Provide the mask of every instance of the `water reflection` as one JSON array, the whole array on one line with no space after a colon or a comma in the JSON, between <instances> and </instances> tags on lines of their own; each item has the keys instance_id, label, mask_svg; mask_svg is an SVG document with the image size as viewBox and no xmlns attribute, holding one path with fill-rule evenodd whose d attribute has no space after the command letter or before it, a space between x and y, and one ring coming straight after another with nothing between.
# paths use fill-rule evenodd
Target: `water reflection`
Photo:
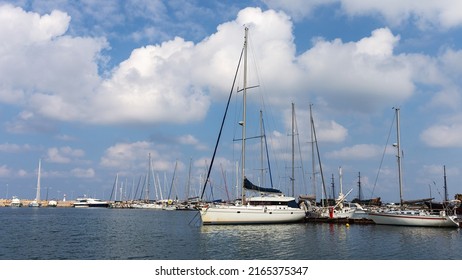
<instances>
[{"instance_id":1,"label":"water reflection","mask_svg":"<svg viewBox=\"0 0 462 280\"><path fill-rule=\"evenodd\" d=\"M0 259L181 259L256 259L365 260L428 259L433 260L462 259L462 241L460 229L398 227L390 226L362 225L314 224L307 224L207 226L193 225L189 223L196 213L187 211L118 210L114 209L93 210L83 209L40 209L23 207L25 209L16 209L0 208L0 223L6 226L0 227Z\"/></svg>"}]
</instances>

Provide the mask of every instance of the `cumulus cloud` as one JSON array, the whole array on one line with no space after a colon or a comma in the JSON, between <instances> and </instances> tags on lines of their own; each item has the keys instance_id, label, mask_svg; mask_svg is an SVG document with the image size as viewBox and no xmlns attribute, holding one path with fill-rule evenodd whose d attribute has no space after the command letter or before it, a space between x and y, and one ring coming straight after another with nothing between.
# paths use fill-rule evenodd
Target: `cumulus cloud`
<instances>
[{"instance_id":1,"label":"cumulus cloud","mask_svg":"<svg viewBox=\"0 0 462 280\"><path fill-rule=\"evenodd\" d=\"M378 157L379 155L383 153L383 148L376 145L368 144L359 144L349 147L345 147L339 150L326 153L326 157L331 158L347 160L356 159L369 159Z\"/></svg>"},{"instance_id":2,"label":"cumulus cloud","mask_svg":"<svg viewBox=\"0 0 462 280\"><path fill-rule=\"evenodd\" d=\"M151 157L151 166L154 171L166 171L173 172L175 164L171 159L173 152L171 146L168 151L162 151L161 148L155 146L154 143L145 141L136 141L138 142L126 143L118 143L106 149L105 153L100 160L100 166L107 168L115 168L119 169L121 173L139 172L145 170L147 173L149 162L149 153ZM183 164L179 162L179 168L184 168Z\"/></svg>"},{"instance_id":3,"label":"cumulus cloud","mask_svg":"<svg viewBox=\"0 0 462 280\"><path fill-rule=\"evenodd\" d=\"M272 9L277 9L275 10L281 9L290 15L296 20L299 20L307 16L311 16L313 12L318 6L325 5L329 5L337 2L339 0L294 0L290 1L282 0L262 0L266 5Z\"/></svg>"},{"instance_id":4,"label":"cumulus cloud","mask_svg":"<svg viewBox=\"0 0 462 280\"><path fill-rule=\"evenodd\" d=\"M344 11L349 15L368 15L381 14L389 24L398 25L408 21L412 22L420 28L424 29L430 26L436 26L446 28L456 27L462 25L462 4L458 1L445 0L439 1L426 0L420 1L395 1L391 2L377 1L345 0L339 0Z\"/></svg>"},{"instance_id":5,"label":"cumulus cloud","mask_svg":"<svg viewBox=\"0 0 462 280\"><path fill-rule=\"evenodd\" d=\"M427 145L431 147L453 147L458 148L462 147L462 123L455 123L451 124L444 124L434 125L424 130L420 135L420 139Z\"/></svg>"},{"instance_id":6,"label":"cumulus cloud","mask_svg":"<svg viewBox=\"0 0 462 280\"><path fill-rule=\"evenodd\" d=\"M10 177L12 173L11 167L10 169L9 167L5 165L1 165L0 168L0 177Z\"/></svg>"},{"instance_id":7,"label":"cumulus cloud","mask_svg":"<svg viewBox=\"0 0 462 280\"><path fill-rule=\"evenodd\" d=\"M0 144L0 152L13 153L17 153L22 152L29 151L33 148L31 146L27 144L21 145L17 144L5 143L4 144Z\"/></svg>"},{"instance_id":8,"label":"cumulus cloud","mask_svg":"<svg viewBox=\"0 0 462 280\"><path fill-rule=\"evenodd\" d=\"M328 101L330 105L344 108L346 104L357 111L372 112L385 104L395 104L408 98L413 94L415 87L413 83L413 72L407 57L393 55L394 46L399 42L399 36L394 36L388 28L381 28L373 31L370 37L364 38L357 42L343 42L339 39L332 41L317 40L311 49L302 54L299 59L299 63L306 71L305 87L314 92L323 92L322 97Z\"/></svg>"},{"instance_id":9,"label":"cumulus cloud","mask_svg":"<svg viewBox=\"0 0 462 280\"><path fill-rule=\"evenodd\" d=\"M178 137L177 142L178 140L179 144L188 145L194 146L195 149L200 150L207 150L208 147L205 145L201 144L201 143L195 136L188 134L189 135L185 135Z\"/></svg>"},{"instance_id":10,"label":"cumulus cloud","mask_svg":"<svg viewBox=\"0 0 462 280\"><path fill-rule=\"evenodd\" d=\"M80 178L91 178L95 177L96 172L95 171L93 168L84 169L80 168L75 168L71 170L71 174L75 177Z\"/></svg>"},{"instance_id":11,"label":"cumulus cloud","mask_svg":"<svg viewBox=\"0 0 462 280\"><path fill-rule=\"evenodd\" d=\"M306 1L300 0L293 1L273 0L264 0L268 7L283 10L292 16L297 19L312 15L313 11L317 8L334 4L339 4L339 10L348 16L352 17L357 16L381 15L388 24L396 26L405 23L410 22L422 29L433 27L451 28L460 26L462 23L462 4L458 1L447 0L435 1L430 0L410 1L389 1L371 0L367 1L359 0L331 0L327 1L319 0L310 0Z\"/></svg>"},{"instance_id":12,"label":"cumulus cloud","mask_svg":"<svg viewBox=\"0 0 462 280\"><path fill-rule=\"evenodd\" d=\"M17 119L9 123L7 128L12 132L23 132L38 126L26 125L42 117L55 120L101 124L114 123L164 123L183 124L203 120L213 102L225 100L231 84L243 40L243 24L250 28L249 43L251 56L255 58L258 70L249 71L249 85L260 85L260 80L264 83L265 97L271 105L286 106L287 99L310 95L317 95L335 109L352 110L369 113L388 105L395 105L412 96L415 90L415 82L424 80L423 76L433 76L436 71L422 75L414 65L423 66L429 59L421 55L394 54L395 47L399 44L400 36L393 34L387 27L372 31L371 35L354 42L344 42L338 38L328 42L322 38L313 41L313 47L298 54L294 42L291 19L284 13L272 10L264 11L258 8L247 8L240 11L234 20L219 25L215 33L197 43L190 42L178 37L156 45L149 45L134 49L129 57L103 77L98 71L103 49L110 47L104 38L74 37L67 34L71 19L66 13L55 11L49 14L41 15L7 5L0 5L0 39L12 35L12 40L3 40L0 54L9 54L0 63L0 102L14 104L25 109ZM332 136L340 141L347 135L338 124L330 123ZM5 22L22 25L13 33ZM441 83L443 77L432 78L435 83ZM431 69L438 70L438 65L433 62ZM446 63L447 67L458 67L454 64ZM257 95L250 95L251 99L257 100ZM35 117L24 118L26 113Z\"/></svg>"},{"instance_id":13,"label":"cumulus cloud","mask_svg":"<svg viewBox=\"0 0 462 280\"><path fill-rule=\"evenodd\" d=\"M50 162L59 163L69 163L75 161L76 158L80 158L84 156L85 152L83 150L79 149L74 149L70 147L66 146L67 147L53 147L48 149L47 154L46 161Z\"/></svg>"}]
</instances>

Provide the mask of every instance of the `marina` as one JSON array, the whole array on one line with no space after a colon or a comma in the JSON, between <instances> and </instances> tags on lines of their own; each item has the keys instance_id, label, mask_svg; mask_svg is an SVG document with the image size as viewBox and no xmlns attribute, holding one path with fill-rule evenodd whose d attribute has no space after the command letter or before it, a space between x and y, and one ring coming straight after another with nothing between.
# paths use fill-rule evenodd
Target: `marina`
<instances>
[{"instance_id":1,"label":"marina","mask_svg":"<svg viewBox=\"0 0 462 280\"><path fill-rule=\"evenodd\" d=\"M0 207L0 222L6 226L0 228L0 259L7 260L173 260L240 260L244 259L303 260L459 260L462 247L461 230L446 228L402 227L380 225L308 223L258 225L212 225L202 226L198 223L191 223L197 212L191 211L155 211L140 209L131 210L98 208L91 209L57 208L36 208L26 207L18 208Z\"/></svg>"},{"instance_id":2,"label":"marina","mask_svg":"<svg viewBox=\"0 0 462 280\"><path fill-rule=\"evenodd\" d=\"M197 219L200 212L200 205L189 205L185 203L175 205L166 203L166 207L157 207L153 208L147 207L139 207L140 203L131 201L103 201L101 205L101 200L97 198L98 204L97 208L107 208L117 210L124 210L131 211L142 210L148 212L159 212L163 210L178 210L174 212L185 212L183 211L195 213L197 214L193 218L193 222L200 222ZM356 217L332 217L320 215L318 213L306 212L305 217L294 221L284 222L287 223L330 224L353 225L375 225L374 219L369 218L368 213L363 213L362 210L360 216ZM90 208L86 205L75 206L75 204L79 205L83 202L79 200L57 201L54 200L50 201L42 201L41 208ZM18 207L25 208L34 200L20 200L17 198L12 199L0 199L0 208L16 208ZM458 227L462 227L462 222L457 219ZM378 208L374 207L374 213L379 213ZM255 223L253 224L265 224L265 222ZM239 223L243 225L247 223ZM242 210L239 207L238 210ZM208 226L207 223L204 224Z\"/></svg>"}]
</instances>

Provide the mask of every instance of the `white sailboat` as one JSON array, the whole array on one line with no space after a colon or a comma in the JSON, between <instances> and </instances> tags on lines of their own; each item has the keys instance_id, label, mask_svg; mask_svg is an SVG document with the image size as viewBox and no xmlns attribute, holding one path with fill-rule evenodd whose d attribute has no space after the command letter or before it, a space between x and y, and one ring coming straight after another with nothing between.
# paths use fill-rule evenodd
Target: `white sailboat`
<instances>
[{"instance_id":1,"label":"white sailboat","mask_svg":"<svg viewBox=\"0 0 462 280\"><path fill-rule=\"evenodd\" d=\"M41 206L40 199L40 194L41 182L40 184L41 178L41 159L39 159L38 171L37 180L37 184L36 195L35 199L31 202L30 202L28 206L31 207L39 207Z\"/></svg>"},{"instance_id":2,"label":"white sailboat","mask_svg":"<svg viewBox=\"0 0 462 280\"><path fill-rule=\"evenodd\" d=\"M243 99L243 119L240 123L242 127L242 155L241 160L242 168L240 181L242 185L242 197L240 201L236 201L235 204L213 204L203 206L200 210L200 214L203 225L216 224L265 224L286 223L301 222L305 217L305 210L301 209L297 204L294 197L287 197L278 190L267 188L262 188L254 185L245 177L246 133L246 114L247 68L248 29L246 26L244 45L241 56L243 55L244 70ZM246 189L253 190L261 195L252 197L246 197ZM203 196L208 179L207 177L202 193ZM209 168L209 174L213 164L214 156L212 162Z\"/></svg>"},{"instance_id":3,"label":"white sailboat","mask_svg":"<svg viewBox=\"0 0 462 280\"><path fill-rule=\"evenodd\" d=\"M397 152L400 199L400 209L396 210L374 211L369 213L368 217L373 220L376 224L385 225L413 226L430 227L459 227L459 223L455 214L454 209L446 209L435 211L437 212L424 209L415 210L413 209L403 209L402 182L401 161L400 138L400 129L399 108L395 108L397 133L397 142L396 144Z\"/></svg>"}]
</instances>

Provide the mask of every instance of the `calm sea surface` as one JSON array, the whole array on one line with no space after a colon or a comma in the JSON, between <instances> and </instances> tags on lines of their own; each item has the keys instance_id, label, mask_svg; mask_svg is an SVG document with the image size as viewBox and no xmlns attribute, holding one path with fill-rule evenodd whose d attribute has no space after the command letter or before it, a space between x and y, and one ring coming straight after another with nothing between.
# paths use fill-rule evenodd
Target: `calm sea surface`
<instances>
[{"instance_id":1,"label":"calm sea surface","mask_svg":"<svg viewBox=\"0 0 462 280\"><path fill-rule=\"evenodd\" d=\"M132 209L85 209L63 208L24 208L0 208L0 260L58 260L62 259L79 260L175 260L201 260L206 259L223 260L228 259L243 260L247 259L298 260L424 260L462 259L462 237L460 229L418 228L352 224L349 228L344 225L313 224L269 225L224 226L201 226L196 211L167 211Z\"/></svg>"}]
</instances>

